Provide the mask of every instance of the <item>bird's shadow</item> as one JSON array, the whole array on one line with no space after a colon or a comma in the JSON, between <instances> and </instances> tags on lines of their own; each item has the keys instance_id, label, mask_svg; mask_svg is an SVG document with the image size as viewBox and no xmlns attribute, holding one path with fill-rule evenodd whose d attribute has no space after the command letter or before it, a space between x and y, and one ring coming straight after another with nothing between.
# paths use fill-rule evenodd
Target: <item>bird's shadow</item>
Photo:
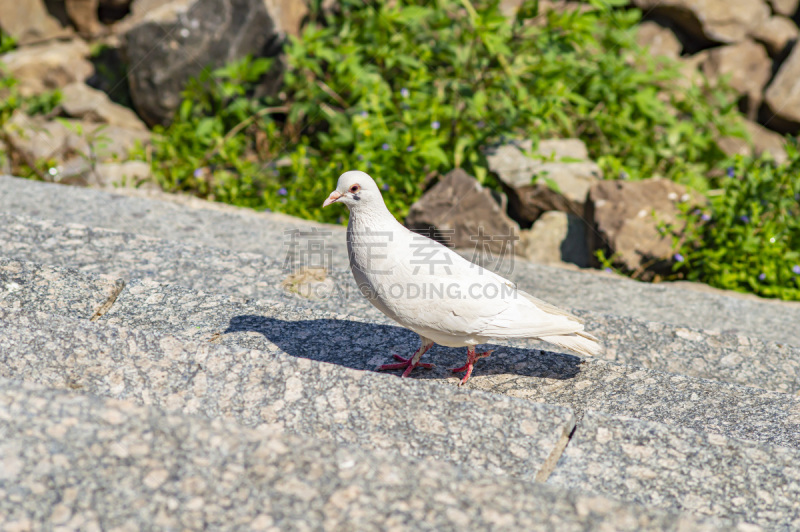
<instances>
[{"instance_id":1,"label":"bird's shadow","mask_svg":"<svg viewBox=\"0 0 800 532\"><path fill-rule=\"evenodd\" d=\"M268 340L290 355L330 363L361 370L375 370L378 365L396 362L391 355L395 353L408 358L419 346L418 336L411 331L397 326L331 319L287 321L271 317L252 315L233 316L224 334L237 344L255 348L263 347L263 339ZM473 375L492 375L505 374L562 380L571 379L578 375L582 359L577 356L540 350L496 345L487 347L494 350L492 356L477 361ZM423 361L437 364L434 371L415 371L411 374L417 378L442 379L453 375L447 368L462 366L466 360L466 348L452 348L436 345L423 357Z\"/></svg>"}]
</instances>

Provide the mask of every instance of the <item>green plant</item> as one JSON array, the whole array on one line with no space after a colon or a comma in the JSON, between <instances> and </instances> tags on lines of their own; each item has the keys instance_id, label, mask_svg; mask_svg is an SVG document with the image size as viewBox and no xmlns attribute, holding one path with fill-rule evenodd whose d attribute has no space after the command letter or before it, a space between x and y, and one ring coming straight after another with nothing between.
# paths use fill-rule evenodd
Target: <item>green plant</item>
<instances>
[{"instance_id":1,"label":"green plant","mask_svg":"<svg viewBox=\"0 0 800 532\"><path fill-rule=\"evenodd\" d=\"M14 50L17 46L16 39L13 37L0 30L0 55Z\"/></svg>"},{"instance_id":2,"label":"green plant","mask_svg":"<svg viewBox=\"0 0 800 532\"><path fill-rule=\"evenodd\" d=\"M285 110L281 107L265 107L264 101L253 97L256 83L271 67L272 60L247 58L220 69L204 71L202 75L188 84L183 93L183 101L171 125L167 127L155 126L151 158L155 176L163 187L170 190L190 190L199 195L225 202L252 207L262 207L262 163L270 157L264 141L277 139L277 135L271 132L275 122L268 121L268 114ZM137 155L143 159L148 156L141 148Z\"/></svg>"},{"instance_id":3,"label":"green plant","mask_svg":"<svg viewBox=\"0 0 800 532\"><path fill-rule=\"evenodd\" d=\"M231 66L234 71L215 71L186 89L184 102L172 125L162 130L152 152L153 170L166 188L183 190L247 206L272 209L324 221L336 221L342 213L319 208L341 171L359 168L372 174L389 193L385 196L391 210L401 218L420 195L428 178L461 166L488 185L493 185L482 150L507 138L580 136L610 178L623 174L635 179L659 175L704 189L704 174L724 157L713 140L717 135L737 133L734 99L725 91L680 86L676 64L658 64L635 46L631 29L640 16L639 11L611 9L625 2L591 0L588 9L538 14L537 2L526 1L513 21L501 16L497 1L422 0L341 0L339 10L311 21L301 39L293 39L286 50L287 67L281 98L254 99L257 82L267 68L254 68L256 60Z\"/></svg>"},{"instance_id":4,"label":"green plant","mask_svg":"<svg viewBox=\"0 0 800 532\"><path fill-rule=\"evenodd\" d=\"M800 301L800 181L796 178L800 170L800 152L794 143L787 146L788 162L778 165L770 159L739 157L719 182L720 188L709 193L709 207L685 212L686 229L676 236L675 277L707 283L719 288L755 293L762 296Z\"/></svg>"}]
</instances>

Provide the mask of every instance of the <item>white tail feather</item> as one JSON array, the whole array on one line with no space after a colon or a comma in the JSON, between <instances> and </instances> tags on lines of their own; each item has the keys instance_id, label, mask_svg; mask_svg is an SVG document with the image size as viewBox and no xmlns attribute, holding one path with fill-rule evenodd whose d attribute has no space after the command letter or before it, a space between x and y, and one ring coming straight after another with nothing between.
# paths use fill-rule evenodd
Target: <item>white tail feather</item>
<instances>
[{"instance_id":1,"label":"white tail feather","mask_svg":"<svg viewBox=\"0 0 800 532\"><path fill-rule=\"evenodd\" d=\"M603 352L603 347L596 338L589 334L582 331L574 334L567 335L547 336L538 337L542 340L560 347L568 349L583 355L592 356L596 356Z\"/></svg>"}]
</instances>

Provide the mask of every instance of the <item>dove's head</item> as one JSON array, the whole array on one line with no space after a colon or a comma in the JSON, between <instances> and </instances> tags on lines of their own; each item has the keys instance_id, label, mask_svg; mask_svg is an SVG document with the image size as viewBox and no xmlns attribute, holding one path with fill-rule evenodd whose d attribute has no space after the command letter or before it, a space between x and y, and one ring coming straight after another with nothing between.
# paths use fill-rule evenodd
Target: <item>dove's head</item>
<instances>
[{"instance_id":1,"label":"dove's head","mask_svg":"<svg viewBox=\"0 0 800 532\"><path fill-rule=\"evenodd\" d=\"M348 207L351 211L360 210L370 210L374 208L386 208L379 188L373 179L366 173L359 171L349 171L342 174L339 178L336 188L323 203L323 207L336 203L341 203Z\"/></svg>"}]
</instances>

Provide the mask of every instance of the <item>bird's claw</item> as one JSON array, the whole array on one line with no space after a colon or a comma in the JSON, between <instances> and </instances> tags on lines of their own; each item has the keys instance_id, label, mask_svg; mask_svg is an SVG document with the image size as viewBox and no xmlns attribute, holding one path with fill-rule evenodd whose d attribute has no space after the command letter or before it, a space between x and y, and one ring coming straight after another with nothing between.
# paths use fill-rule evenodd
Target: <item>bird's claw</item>
<instances>
[{"instance_id":1,"label":"bird's claw","mask_svg":"<svg viewBox=\"0 0 800 532\"><path fill-rule=\"evenodd\" d=\"M377 369L379 371L403 369L405 370L401 377L407 377L414 368L421 367L427 369L431 369L436 366L434 364L418 362L415 364L412 363L413 356L407 359L396 354L392 356L401 363L380 365Z\"/></svg>"},{"instance_id":2,"label":"bird's claw","mask_svg":"<svg viewBox=\"0 0 800 532\"><path fill-rule=\"evenodd\" d=\"M456 368L452 368L451 371L455 373L458 372L466 371L466 375L462 379L459 386L466 384L470 377L473 369L474 363L479 359L484 358L490 356L493 352L493 350L483 352L479 353L468 353L468 359L467 363L463 366Z\"/></svg>"}]
</instances>

